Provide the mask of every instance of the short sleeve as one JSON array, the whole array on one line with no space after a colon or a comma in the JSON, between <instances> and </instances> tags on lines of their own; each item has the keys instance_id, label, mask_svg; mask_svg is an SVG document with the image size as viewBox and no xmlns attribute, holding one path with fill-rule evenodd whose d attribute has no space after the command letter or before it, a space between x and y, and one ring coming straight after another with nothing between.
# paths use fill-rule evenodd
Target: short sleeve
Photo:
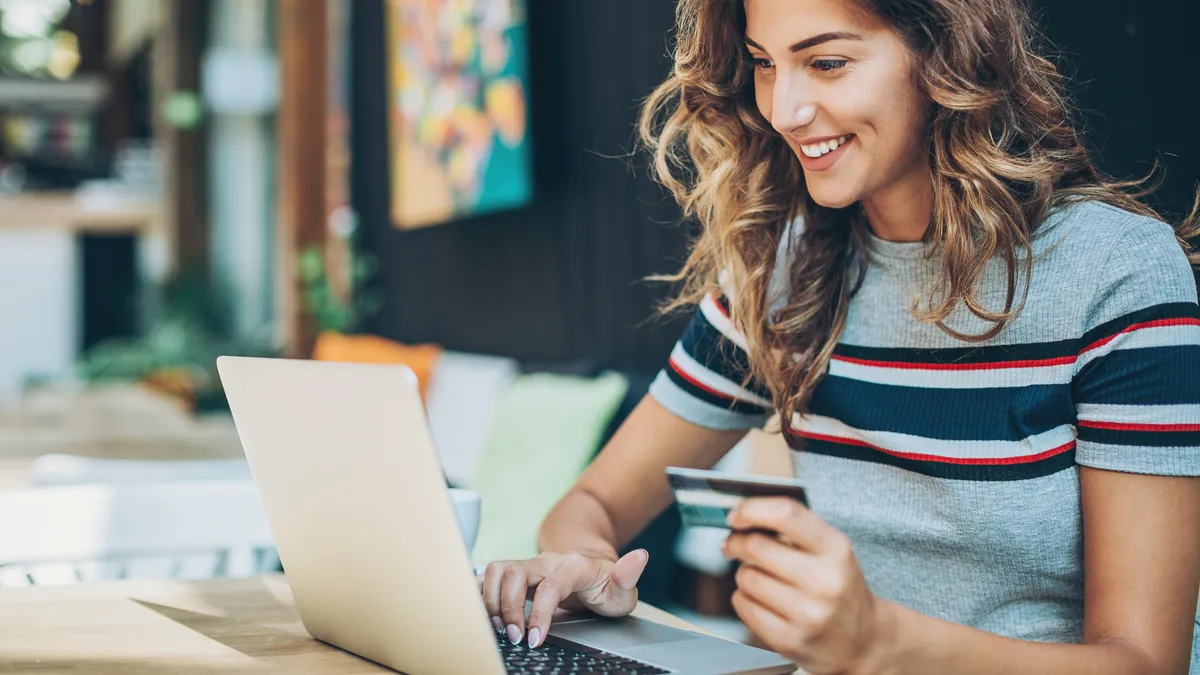
<instances>
[{"instance_id":1,"label":"short sleeve","mask_svg":"<svg viewBox=\"0 0 1200 675\"><path fill-rule=\"evenodd\" d=\"M1079 465L1110 470L1163 475L1200 475L1200 308L1197 304L1197 287L1189 264L1168 225L1140 218L1133 222L1114 248L1106 264L1097 269L1102 279L1087 310L1087 330L1082 341L1072 383L1077 415L1076 461Z\"/></svg>"},{"instance_id":2,"label":"short sleeve","mask_svg":"<svg viewBox=\"0 0 1200 675\"><path fill-rule=\"evenodd\" d=\"M757 382L747 381L750 370L744 337L737 331L729 317L728 306L723 298L710 295L701 302L684 334L676 344L667 363L650 387L650 394L661 405L683 419L706 428L729 430L760 428L765 424L773 408L769 394Z\"/></svg>"}]
</instances>

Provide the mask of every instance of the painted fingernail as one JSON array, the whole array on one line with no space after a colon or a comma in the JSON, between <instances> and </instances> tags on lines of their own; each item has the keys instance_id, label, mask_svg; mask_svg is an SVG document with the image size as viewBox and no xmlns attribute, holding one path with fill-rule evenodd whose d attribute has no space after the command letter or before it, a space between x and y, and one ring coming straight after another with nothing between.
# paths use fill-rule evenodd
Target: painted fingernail
<instances>
[{"instance_id":1,"label":"painted fingernail","mask_svg":"<svg viewBox=\"0 0 1200 675\"><path fill-rule=\"evenodd\" d=\"M504 625L502 621L499 617L492 617L492 622L495 630L497 634L502 634L505 632Z\"/></svg>"},{"instance_id":2,"label":"painted fingernail","mask_svg":"<svg viewBox=\"0 0 1200 675\"><path fill-rule=\"evenodd\" d=\"M507 636L511 643L515 645L520 643L522 636L521 629L514 624L507 624Z\"/></svg>"},{"instance_id":3,"label":"painted fingernail","mask_svg":"<svg viewBox=\"0 0 1200 675\"><path fill-rule=\"evenodd\" d=\"M528 646L531 648L535 648L539 646L541 636L539 628L535 627L530 630L528 636Z\"/></svg>"}]
</instances>

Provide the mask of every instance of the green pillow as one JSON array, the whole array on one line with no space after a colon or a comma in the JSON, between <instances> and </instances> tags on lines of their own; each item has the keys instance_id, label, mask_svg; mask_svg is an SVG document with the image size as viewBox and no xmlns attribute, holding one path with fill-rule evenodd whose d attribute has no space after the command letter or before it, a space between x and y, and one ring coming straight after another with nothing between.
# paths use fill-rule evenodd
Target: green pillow
<instances>
[{"instance_id":1,"label":"green pillow","mask_svg":"<svg viewBox=\"0 0 1200 675\"><path fill-rule=\"evenodd\" d=\"M480 492L482 503L480 530L472 556L477 566L495 560L528 558L536 555L536 535L542 521L557 501L571 488L594 454L603 435L626 393L628 382L624 376L612 372L593 378L546 373L525 374L517 378L497 407L473 483L470 487Z\"/></svg>"}]
</instances>

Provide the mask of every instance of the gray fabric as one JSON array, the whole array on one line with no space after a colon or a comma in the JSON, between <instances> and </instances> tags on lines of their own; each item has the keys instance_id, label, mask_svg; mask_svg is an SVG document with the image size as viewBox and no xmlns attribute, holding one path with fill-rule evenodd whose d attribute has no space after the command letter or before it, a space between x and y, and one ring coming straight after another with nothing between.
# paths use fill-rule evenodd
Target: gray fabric
<instances>
[{"instance_id":1,"label":"gray fabric","mask_svg":"<svg viewBox=\"0 0 1200 675\"><path fill-rule=\"evenodd\" d=\"M1051 642L1079 642L1082 637L1083 603L1082 524L1077 466L1032 479L993 481L937 478L885 464L801 451L793 453L795 473L807 483L812 509L852 539L862 570L875 593L923 613L1013 638ZM1022 345L1080 339L1103 323L1158 304L1196 302L1197 291L1190 268L1169 226L1095 202L1063 206L1041 227L1035 240L1032 282L1024 310L1012 324L985 345ZM866 347L935 349L964 347L963 343L934 326L917 322L909 310L938 270L938 259L925 257L922 245L875 240L864 286L852 302L842 344ZM1076 463L1109 470L1168 475L1200 475L1200 447L1145 447L1078 441ZM748 428L762 423L757 417L740 415L692 396L663 376L650 391L660 403L688 421L716 428ZM983 296L985 307L1001 309L1007 282L1002 265L995 262L986 273ZM1200 406L1162 406L1165 423L1196 424ZM969 333L983 332L987 325L960 310L947 321L952 328ZM1191 672L1200 675L1195 655Z\"/></svg>"}]
</instances>

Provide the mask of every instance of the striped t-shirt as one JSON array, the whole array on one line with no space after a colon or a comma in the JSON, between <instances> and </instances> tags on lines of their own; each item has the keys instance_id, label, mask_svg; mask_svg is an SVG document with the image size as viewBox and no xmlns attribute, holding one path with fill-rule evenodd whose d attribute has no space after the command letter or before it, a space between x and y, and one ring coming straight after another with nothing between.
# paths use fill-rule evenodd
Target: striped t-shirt
<instances>
[{"instance_id":1,"label":"striped t-shirt","mask_svg":"<svg viewBox=\"0 0 1200 675\"><path fill-rule=\"evenodd\" d=\"M1200 475L1200 312L1193 274L1168 225L1102 204L1087 202L1061 207L1038 229L1029 294L1022 313L997 336L984 343L965 343L913 318L909 307L937 272L937 259L926 259L923 244L874 240L864 284L849 305L848 324L805 416L792 420L798 438L792 437L794 472L807 484L812 509L851 538L867 581L877 594L920 612L1010 637L1037 641L1076 642L1082 640L1083 578L1081 504L1077 466L1161 475ZM768 392L743 384L747 366L744 340L732 325L724 298L710 297L703 302L650 392L659 403L688 421L718 430L762 426L771 410ZM984 274L983 306L1002 309L1007 285L1005 267L997 262ZM990 327L960 308L946 323L960 332L980 334ZM1192 673L1200 673L1194 648Z\"/></svg>"}]
</instances>

